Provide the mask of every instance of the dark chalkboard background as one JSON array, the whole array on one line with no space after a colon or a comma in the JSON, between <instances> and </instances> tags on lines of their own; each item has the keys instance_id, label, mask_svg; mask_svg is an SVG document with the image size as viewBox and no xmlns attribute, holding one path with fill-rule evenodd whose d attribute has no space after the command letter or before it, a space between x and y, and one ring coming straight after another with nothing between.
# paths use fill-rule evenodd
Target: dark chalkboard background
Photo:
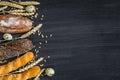
<instances>
[{"instance_id":1,"label":"dark chalkboard background","mask_svg":"<svg viewBox=\"0 0 120 80\"><path fill-rule=\"evenodd\" d=\"M54 77L50 78L43 78L43 80L119 80L120 78L120 1L118 0L41 0L41 10L44 12L45 16L44 23L43 21L44 27L43 25L42 31L46 33L47 34L52 33L53 37L48 40L48 44L44 45L44 46L41 51L41 55L45 56L50 55L51 57L52 58L48 60L45 66L46 67L52 67L55 69L56 73Z\"/></svg>"},{"instance_id":2,"label":"dark chalkboard background","mask_svg":"<svg viewBox=\"0 0 120 80\"><path fill-rule=\"evenodd\" d=\"M40 52L39 56L51 56L51 58L46 62L44 67L52 67L54 68L56 72L55 76L51 77L52 78L46 77L41 78L41 80L120 80L120 1L118 0L39 0L41 3L39 12L45 15L45 17L43 22L43 26L41 30L44 34L53 34L53 38L48 38L48 44L43 44L42 48ZM38 45L38 40L37 36L33 36L29 38L32 39L35 45ZM37 20L35 24L37 24Z\"/></svg>"}]
</instances>

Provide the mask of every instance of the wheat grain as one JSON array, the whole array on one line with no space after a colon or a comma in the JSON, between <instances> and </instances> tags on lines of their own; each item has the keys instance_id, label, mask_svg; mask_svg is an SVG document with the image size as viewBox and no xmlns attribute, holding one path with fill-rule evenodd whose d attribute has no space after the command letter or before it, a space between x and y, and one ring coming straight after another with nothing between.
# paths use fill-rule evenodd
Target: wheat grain
<instances>
[{"instance_id":1,"label":"wheat grain","mask_svg":"<svg viewBox=\"0 0 120 80\"><path fill-rule=\"evenodd\" d=\"M18 4L13 3L5 1L1 1L0 4L1 5L8 6L16 8L23 9L24 7Z\"/></svg>"},{"instance_id":2,"label":"wheat grain","mask_svg":"<svg viewBox=\"0 0 120 80\"><path fill-rule=\"evenodd\" d=\"M0 11L4 10L9 6L3 6L5 7L1 7L0 10Z\"/></svg>"},{"instance_id":3,"label":"wheat grain","mask_svg":"<svg viewBox=\"0 0 120 80\"><path fill-rule=\"evenodd\" d=\"M38 17L38 13L36 13L34 17L37 18Z\"/></svg>"}]
</instances>

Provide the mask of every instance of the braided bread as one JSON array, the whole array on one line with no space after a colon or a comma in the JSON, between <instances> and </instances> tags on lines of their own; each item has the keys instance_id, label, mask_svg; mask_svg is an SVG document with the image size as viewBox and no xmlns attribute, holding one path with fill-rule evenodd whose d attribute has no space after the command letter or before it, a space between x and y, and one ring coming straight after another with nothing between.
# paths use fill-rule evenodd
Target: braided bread
<instances>
[{"instance_id":1,"label":"braided bread","mask_svg":"<svg viewBox=\"0 0 120 80\"><path fill-rule=\"evenodd\" d=\"M23 66L29 62L34 58L34 56L32 52L27 52L27 53L20 57L4 65L0 66L0 75L4 75L7 74L12 71L17 69L18 68ZM0 78L0 80L1 80L1 79Z\"/></svg>"},{"instance_id":2,"label":"braided bread","mask_svg":"<svg viewBox=\"0 0 120 80\"><path fill-rule=\"evenodd\" d=\"M34 77L38 75L39 74L41 70L40 67L36 66L35 66L31 68L26 71L25 71L22 73L16 74L12 74L4 76L0 76L0 80L26 80Z\"/></svg>"}]
</instances>

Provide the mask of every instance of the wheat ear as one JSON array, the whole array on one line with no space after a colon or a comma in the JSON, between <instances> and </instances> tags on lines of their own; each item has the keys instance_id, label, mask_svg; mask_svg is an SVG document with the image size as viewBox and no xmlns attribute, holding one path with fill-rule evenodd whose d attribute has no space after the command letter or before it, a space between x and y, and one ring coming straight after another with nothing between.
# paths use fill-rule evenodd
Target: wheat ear
<instances>
[{"instance_id":1,"label":"wheat ear","mask_svg":"<svg viewBox=\"0 0 120 80\"><path fill-rule=\"evenodd\" d=\"M34 78L34 80L38 80L41 75L45 70L46 69L42 69L40 73Z\"/></svg>"},{"instance_id":2,"label":"wheat ear","mask_svg":"<svg viewBox=\"0 0 120 80\"><path fill-rule=\"evenodd\" d=\"M5 7L1 7L0 10L0 11L4 10L9 6L3 6Z\"/></svg>"},{"instance_id":3,"label":"wheat ear","mask_svg":"<svg viewBox=\"0 0 120 80\"><path fill-rule=\"evenodd\" d=\"M0 4L1 5L8 6L16 8L23 9L24 7L18 4L13 3L5 1L1 1Z\"/></svg>"},{"instance_id":4,"label":"wheat ear","mask_svg":"<svg viewBox=\"0 0 120 80\"><path fill-rule=\"evenodd\" d=\"M25 10L19 9L17 10L16 8L15 10L11 10L7 12L10 13L18 13L25 12Z\"/></svg>"},{"instance_id":5,"label":"wheat ear","mask_svg":"<svg viewBox=\"0 0 120 80\"><path fill-rule=\"evenodd\" d=\"M24 2L18 2L18 4L23 5L39 5L40 3L36 1L26 1Z\"/></svg>"},{"instance_id":6,"label":"wheat ear","mask_svg":"<svg viewBox=\"0 0 120 80\"><path fill-rule=\"evenodd\" d=\"M40 62L45 58L42 57L40 58L36 61L30 64L23 68L18 70L19 71L12 72L15 73L19 73L25 71L34 66Z\"/></svg>"},{"instance_id":7,"label":"wheat ear","mask_svg":"<svg viewBox=\"0 0 120 80\"><path fill-rule=\"evenodd\" d=\"M24 13L17 12L13 13L8 13L10 14L22 16L29 16L34 15L34 12L28 13L29 12L25 13L27 12Z\"/></svg>"}]
</instances>

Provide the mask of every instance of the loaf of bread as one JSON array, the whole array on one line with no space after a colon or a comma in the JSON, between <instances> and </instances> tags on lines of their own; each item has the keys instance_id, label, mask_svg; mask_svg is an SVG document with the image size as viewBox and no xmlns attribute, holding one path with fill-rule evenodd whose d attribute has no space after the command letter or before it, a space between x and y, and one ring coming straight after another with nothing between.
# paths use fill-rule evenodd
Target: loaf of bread
<instances>
[{"instance_id":1,"label":"loaf of bread","mask_svg":"<svg viewBox=\"0 0 120 80\"><path fill-rule=\"evenodd\" d=\"M27 39L17 39L19 40L15 40L1 44L0 45L0 60L3 60L17 56L29 51L35 47L32 42L31 40Z\"/></svg>"},{"instance_id":2,"label":"loaf of bread","mask_svg":"<svg viewBox=\"0 0 120 80\"><path fill-rule=\"evenodd\" d=\"M32 21L29 19L25 17L19 16L8 14L3 14L5 15L0 15L0 32L5 33L15 33L13 34L18 33L23 33L29 31L32 27Z\"/></svg>"},{"instance_id":3,"label":"loaf of bread","mask_svg":"<svg viewBox=\"0 0 120 80\"><path fill-rule=\"evenodd\" d=\"M35 66L31 68L26 71L23 72L18 74L12 74L4 76L0 76L0 80L26 80L32 78L36 76L40 73L41 69L39 68L41 67Z\"/></svg>"},{"instance_id":4,"label":"loaf of bread","mask_svg":"<svg viewBox=\"0 0 120 80\"><path fill-rule=\"evenodd\" d=\"M14 70L16 70L16 69L21 67L25 65L29 62L34 58L34 54L31 52L27 52L27 53L20 57L4 65L0 66L0 75L5 75ZM0 80L1 80L1 79L0 78Z\"/></svg>"}]
</instances>

